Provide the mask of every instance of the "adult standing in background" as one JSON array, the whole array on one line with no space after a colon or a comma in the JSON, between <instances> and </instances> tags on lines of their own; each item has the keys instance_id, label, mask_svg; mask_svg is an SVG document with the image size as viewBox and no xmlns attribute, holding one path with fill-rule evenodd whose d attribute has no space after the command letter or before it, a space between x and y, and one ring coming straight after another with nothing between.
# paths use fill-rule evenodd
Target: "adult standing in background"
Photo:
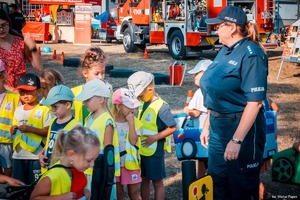
<instances>
[{"instance_id":1,"label":"adult standing in background","mask_svg":"<svg viewBox=\"0 0 300 200\"><path fill-rule=\"evenodd\" d=\"M7 76L6 86L8 86L7 90L8 89L13 90L17 85L17 81L19 77L27 72L26 59L31 62L32 66L38 71L42 70L42 62L41 57L38 52L35 41L31 38L29 34L26 34L24 37L16 32L16 31L12 29L12 25L9 17L7 13L2 9L0 9L0 58L4 63Z\"/></svg>"},{"instance_id":2,"label":"adult standing in background","mask_svg":"<svg viewBox=\"0 0 300 200\"><path fill-rule=\"evenodd\" d=\"M22 34L22 29L25 25L25 19L23 15L17 10L17 5L15 4L10 4L9 7L10 12L9 16L12 24L10 25L12 25L12 29L16 30L19 34Z\"/></svg>"},{"instance_id":3,"label":"adult standing in background","mask_svg":"<svg viewBox=\"0 0 300 200\"><path fill-rule=\"evenodd\" d=\"M223 45L215 59L205 72L201 79L200 84L204 99L204 105L209 111L200 137L202 145L208 147L208 173L213 177L214 193L214 200L259 200L259 176L261 165L263 161L263 155L266 133L266 123L262 107L262 101L266 98L267 86L268 64L268 59L259 41L259 34L255 25L247 21L247 17L244 11L240 7L226 6L219 14L217 18L207 19L207 24L216 24L219 40Z\"/></svg>"}]
</instances>

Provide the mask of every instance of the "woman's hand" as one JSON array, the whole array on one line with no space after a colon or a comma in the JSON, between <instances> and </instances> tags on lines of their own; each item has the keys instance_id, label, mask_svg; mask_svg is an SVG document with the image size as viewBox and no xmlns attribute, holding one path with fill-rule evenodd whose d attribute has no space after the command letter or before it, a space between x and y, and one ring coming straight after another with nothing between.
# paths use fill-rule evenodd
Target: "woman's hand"
<instances>
[{"instance_id":1,"label":"woman's hand","mask_svg":"<svg viewBox=\"0 0 300 200\"><path fill-rule=\"evenodd\" d=\"M30 49L32 49L36 47L36 45L35 41L31 38L30 33L25 33L24 36L24 42L26 46Z\"/></svg>"},{"instance_id":2,"label":"woman's hand","mask_svg":"<svg viewBox=\"0 0 300 200\"><path fill-rule=\"evenodd\" d=\"M226 150L225 148L224 159L226 161L236 160L238 157L238 155L240 150L241 144L237 144L233 142L230 139L230 141L227 145Z\"/></svg>"}]
</instances>

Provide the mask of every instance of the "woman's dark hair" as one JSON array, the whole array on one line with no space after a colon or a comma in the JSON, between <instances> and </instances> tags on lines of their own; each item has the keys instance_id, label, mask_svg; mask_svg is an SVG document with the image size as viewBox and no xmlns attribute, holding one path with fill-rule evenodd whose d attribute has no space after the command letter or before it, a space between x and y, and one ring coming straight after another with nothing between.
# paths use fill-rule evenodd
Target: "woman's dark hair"
<instances>
[{"instance_id":1,"label":"woman's dark hair","mask_svg":"<svg viewBox=\"0 0 300 200\"><path fill-rule=\"evenodd\" d=\"M9 16L5 11L6 10L0 9L0 19L7 21L9 24L9 33L13 35L18 36L22 38L23 38L23 36L13 29L12 28L12 23Z\"/></svg>"}]
</instances>

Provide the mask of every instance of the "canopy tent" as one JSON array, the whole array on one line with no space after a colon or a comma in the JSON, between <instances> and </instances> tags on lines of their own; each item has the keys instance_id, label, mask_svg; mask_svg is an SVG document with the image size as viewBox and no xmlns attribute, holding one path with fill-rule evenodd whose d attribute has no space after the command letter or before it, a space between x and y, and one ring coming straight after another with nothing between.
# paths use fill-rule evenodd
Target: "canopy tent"
<instances>
[{"instance_id":1,"label":"canopy tent","mask_svg":"<svg viewBox=\"0 0 300 200\"><path fill-rule=\"evenodd\" d=\"M99 15L95 17L96 20L100 20L102 22L107 22L108 18L108 16L109 12L107 11L105 11Z\"/></svg>"},{"instance_id":2,"label":"canopy tent","mask_svg":"<svg viewBox=\"0 0 300 200\"><path fill-rule=\"evenodd\" d=\"M88 3L93 5L97 5L101 6L102 1L100 0L29 0L29 3L32 4L36 4L53 5L75 5L77 3Z\"/></svg>"}]
</instances>

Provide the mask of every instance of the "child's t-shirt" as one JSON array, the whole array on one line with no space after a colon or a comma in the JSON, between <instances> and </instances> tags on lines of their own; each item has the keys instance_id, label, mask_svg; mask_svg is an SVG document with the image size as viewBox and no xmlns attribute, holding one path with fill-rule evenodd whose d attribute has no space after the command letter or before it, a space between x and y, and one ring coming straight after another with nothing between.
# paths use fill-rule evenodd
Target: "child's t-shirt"
<instances>
[{"instance_id":1,"label":"child's t-shirt","mask_svg":"<svg viewBox=\"0 0 300 200\"><path fill-rule=\"evenodd\" d=\"M17 145L12 157L14 159L21 159L32 160L36 160L40 159L38 157L39 152L41 151L43 147L40 145L38 149L33 153L21 148L19 144ZM15 117L19 124L26 124L28 120L31 113L34 109L28 110L24 110L24 105L17 107L15 113ZM49 126L51 121L52 117L50 112L48 112L46 117L43 123L45 128L46 127Z\"/></svg>"},{"instance_id":2,"label":"child's t-shirt","mask_svg":"<svg viewBox=\"0 0 300 200\"><path fill-rule=\"evenodd\" d=\"M195 120L199 121L196 123L199 128L202 128L207 115L207 109L208 108L204 107L204 100L203 95L200 89L197 89L197 90L193 96L190 102L189 101L188 109L192 110L196 110L201 111L201 113Z\"/></svg>"},{"instance_id":3,"label":"child's t-shirt","mask_svg":"<svg viewBox=\"0 0 300 200\"><path fill-rule=\"evenodd\" d=\"M118 134L119 144L119 151L121 152L125 151L126 147L126 139L129 127L127 122L119 123L121 122L115 122L116 124ZM120 159L121 166L124 167L125 161L125 156L121 156ZM140 130L136 130L137 135L140 135Z\"/></svg>"},{"instance_id":4,"label":"child's t-shirt","mask_svg":"<svg viewBox=\"0 0 300 200\"><path fill-rule=\"evenodd\" d=\"M61 124L57 123L57 119L54 120L52 125L51 128L50 132L49 141L47 140L46 142L48 143L48 147L45 152L44 155L49 158L47 162L50 163L50 159L53 151L54 144L56 140L57 135L60 130L64 129L67 124L74 119L73 115L72 118L66 122Z\"/></svg>"}]
</instances>

